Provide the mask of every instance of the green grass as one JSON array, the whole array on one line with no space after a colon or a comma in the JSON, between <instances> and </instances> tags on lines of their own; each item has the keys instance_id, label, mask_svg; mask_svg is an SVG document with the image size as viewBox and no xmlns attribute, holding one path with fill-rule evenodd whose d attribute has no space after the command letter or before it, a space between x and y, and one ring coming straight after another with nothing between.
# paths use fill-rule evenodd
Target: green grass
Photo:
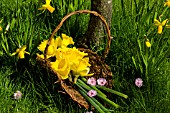
<instances>
[{"instance_id":1,"label":"green grass","mask_svg":"<svg viewBox=\"0 0 170 113\"><path fill-rule=\"evenodd\" d=\"M73 11L83 9L90 9L90 0L75 0L72 2L68 0L52 1L51 5L57 9L52 14L47 11L43 12L38 10L44 0L37 1L31 0L15 0L15 2L12 0L0 0L0 20L3 19L1 25L4 31L0 32L0 62L2 62L0 66L0 111L3 113L40 113L38 112L47 113L83 113L87 110L81 108L66 95L58 91L58 85L52 83L56 82L51 78L51 73L47 70L41 69L35 61L38 45L43 39L47 39L50 35L55 27L65 15ZM114 0L113 5L112 24L111 33L113 37L110 51L108 56L106 62L112 69L114 85L113 89L128 95L128 99L123 99L115 95L112 96L112 100L121 106L119 109L111 108L116 113L168 113L170 110L170 73L169 69L170 65L169 57L170 53L169 45L170 39L169 35L170 35L169 29L163 29L163 33L161 35L157 34L157 27L153 25L153 20L161 14L165 8L162 1L148 0ZM89 19L89 15L75 15L67 20L57 34L64 33L73 37L75 42L79 38L81 38L86 31ZM27 45L27 50L32 54L26 56L25 60L18 60L16 56L10 56L20 45ZM12 97L15 91L20 90L23 94L22 100L14 100ZM141 88L135 86L134 82L137 77L143 78L144 84ZM151 48L146 48L144 38L145 34L152 44ZM170 17L170 9L168 9L163 16L162 20ZM10 28L6 34L3 33L8 24L10 24Z\"/></svg>"}]
</instances>

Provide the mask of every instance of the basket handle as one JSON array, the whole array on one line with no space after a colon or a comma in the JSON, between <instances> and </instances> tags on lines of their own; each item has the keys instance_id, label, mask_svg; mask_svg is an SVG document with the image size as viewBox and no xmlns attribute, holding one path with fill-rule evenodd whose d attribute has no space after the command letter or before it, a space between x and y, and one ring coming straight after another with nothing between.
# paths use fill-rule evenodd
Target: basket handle
<instances>
[{"instance_id":1,"label":"basket handle","mask_svg":"<svg viewBox=\"0 0 170 113\"><path fill-rule=\"evenodd\" d=\"M104 52L102 56L104 57L102 59L104 60L106 57L108 53L110 48L111 38L110 31L107 23L103 16L96 12L97 11L84 10L80 10L78 11L72 12L67 15L63 18L59 24L55 29L48 40L44 53L45 53L44 56L46 60L47 58L46 54L47 52L47 51L52 39L56 33L60 28L63 24L65 20L69 18L71 16L76 14L89 13L94 15L100 18L104 24L106 28L107 34L108 43L107 44Z\"/></svg>"}]
</instances>

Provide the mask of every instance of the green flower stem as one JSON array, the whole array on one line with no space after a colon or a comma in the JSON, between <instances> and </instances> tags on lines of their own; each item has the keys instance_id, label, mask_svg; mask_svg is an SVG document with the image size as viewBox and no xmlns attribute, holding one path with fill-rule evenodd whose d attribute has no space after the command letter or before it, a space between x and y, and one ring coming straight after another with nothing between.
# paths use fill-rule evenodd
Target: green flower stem
<instances>
[{"instance_id":1,"label":"green flower stem","mask_svg":"<svg viewBox=\"0 0 170 113\"><path fill-rule=\"evenodd\" d=\"M119 106L119 105L110 100L101 94L99 93L97 93L97 96L112 106L116 107L117 109ZM81 86L88 90L91 90L91 88L89 89L87 89L89 86L87 86L84 82L79 79L78 79L76 84L80 84Z\"/></svg>"},{"instance_id":2,"label":"green flower stem","mask_svg":"<svg viewBox=\"0 0 170 113\"><path fill-rule=\"evenodd\" d=\"M97 96L112 106L116 107L117 108L121 107L120 106L107 98L102 96L103 95L97 94Z\"/></svg>"},{"instance_id":3,"label":"green flower stem","mask_svg":"<svg viewBox=\"0 0 170 113\"><path fill-rule=\"evenodd\" d=\"M107 96L94 86L89 85L91 86L85 85L87 84L82 81L83 80L78 79L77 82L78 82L83 85L81 85L81 86L88 90L89 90L93 89L97 91L97 93L103 95L101 96L107 97Z\"/></svg>"},{"instance_id":4,"label":"green flower stem","mask_svg":"<svg viewBox=\"0 0 170 113\"><path fill-rule=\"evenodd\" d=\"M103 106L99 101L94 98L91 98L97 105L101 107L101 110L102 108L105 112L110 113L108 109Z\"/></svg>"},{"instance_id":5,"label":"green flower stem","mask_svg":"<svg viewBox=\"0 0 170 113\"><path fill-rule=\"evenodd\" d=\"M117 95L123 97L127 99L128 97L128 96L124 94L114 90L107 88L103 86L95 86L98 88L102 89L106 91Z\"/></svg>"},{"instance_id":6,"label":"green flower stem","mask_svg":"<svg viewBox=\"0 0 170 113\"><path fill-rule=\"evenodd\" d=\"M97 88L95 87L97 86L94 86L90 85L91 88L97 91L97 93L98 93L106 97L108 97L106 95ZM87 83L87 80L83 77L81 77L82 81L86 83Z\"/></svg>"},{"instance_id":7,"label":"green flower stem","mask_svg":"<svg viewBox=\"0 0 170 113\"><path fill-rule=\"evenodd\" d=\"M161 15L165 15L164 14L168 9L170 7L167 6L163 11Z\"/></svg>"},{"instance_id":8,"label":"green flower stem","mask_svg":"<svg viewBox=\"0 0 170 113\"><path fill-rule=\"evenodd\" d=\"M80 83L76 83L76 84L80 89L79 90L80 92L83 96L84 97L98 110L98 112L103 113L104 113L106 112L102 110L100 106L95 103L92 99L94 97L91 98L88 96L86 91L81 87Z\"/></svg>"}]
</instances>

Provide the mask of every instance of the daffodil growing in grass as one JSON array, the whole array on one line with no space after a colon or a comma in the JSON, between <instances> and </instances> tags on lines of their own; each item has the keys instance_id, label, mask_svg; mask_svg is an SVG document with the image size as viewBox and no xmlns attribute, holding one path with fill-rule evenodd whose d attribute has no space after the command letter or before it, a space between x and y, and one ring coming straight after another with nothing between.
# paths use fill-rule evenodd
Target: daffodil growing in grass
<instances>
[{"instance_id":1,"label":"daffodil growing in grass","mask_svg":"<svg viewBox=\"0 0 170 113\"><path fill-rule=\"evenodd\" d=\"M1 26L2 20L0 20L0 31L2 31L2 27Z\"/></svg>"},{"instance_id":2,"label":"daffodil growing in grass","mask_svg":"<svg viewBox=\"0 0 170 113\"><path fill-rule=\"evenodd\" d=\"M166 6L170 7L170 0L166 0L166 3L165 1L164 6Z\"/></svg>"},{"instance_id":3,"label":"daffodil growing in grass","mask_svg":"<svg viewBox=\"0 0 170 113\"><path fill-rule=\"evenodd\" d=\"M25 58L25 54L29 54L28 55L31 53L25 51L26 49L26 45L24 45L24 46L17 49L16 48L16 52L12 53L12 56L18 54L18 57L21 59Z\"/></svg>"},{"instance_id":4,"label":"daffodil growing in grass","mask_svg":"<svg viewBox=\"0 0 170 113\"><path fill-rule=\"evenodd\" d=\"M145 43L146 45L146 47L150 48L151 47L151 43L150 43L149 39L146 39Z\"/></svg>"},{"instance_id":5,"label":"daffodil growing in grass","mask_svg":"<svg viewBox=\"0 0 170 113\"><path fill-rule=\"evenodd\" d=\"M54 8L50 5L51 0L46 0L46 4L43 4L42 7L37 10L44 10L45 12L46 9L52 13L54 13L52 12L56 9Z\"/></svg>"},{"instance_id":6,"label":"daffodil growing in grass","mask_svg":"<svg viewBox=\"0 0 170 113\"><path fill-rule=\"evenodd\" d=\"M158 34L161 34L163 29L163 26L167 26L167 27L169 26L165 24L168 22L168 19L165 20L161 22L159 20L155 19L154 20L154 25L157 26L158 26Z\"/></svg>"}]
</instances>

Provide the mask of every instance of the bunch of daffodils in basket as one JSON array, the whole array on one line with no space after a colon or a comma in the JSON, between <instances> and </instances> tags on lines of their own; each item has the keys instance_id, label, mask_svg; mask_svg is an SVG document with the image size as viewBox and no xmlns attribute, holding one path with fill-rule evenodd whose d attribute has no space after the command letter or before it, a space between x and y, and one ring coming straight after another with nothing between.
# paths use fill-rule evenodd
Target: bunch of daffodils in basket
<instances>
[{"instance_id":1,"label":"bunch of daffodils in basket","mask_svg":"<svg viewBox=\"0 0 170 113\"><path fill-rule=\"evenodd\" d=\"M54 61L50 61L50 65L53 70L57 75L59 79L64 80L68 79L71 82L77 87L78 87L78 90L85 99L90 103L101 113L109 112L112 111L108 109L97 100L96 97L100 98L105 102L108 104L117 108L120 106L107 98L106 94L104 94L101 90L105 91L106 92L110 92L117 95L127 98L127 95L121 93L105 87L104 85L107 83L106 79L102 78L97 79L93 77L94 73L89 73L91 64L90 66L89 60L88 53L83 52L79 51L76 47L71 48L67 46L71 44L74 45L73 39L70 37L62 33L61 37L59 36L55 39L53 38L47 49L46 56L48 59L52 57L56 58L55 59ZM38 47L39 50L43 52L45 51L46 46L48 42L48 40L44 40ZM37 54L40 58L44 59L44 54ZM87 80L85 76L89 76Z\"/></svg>"}]
</instances>

